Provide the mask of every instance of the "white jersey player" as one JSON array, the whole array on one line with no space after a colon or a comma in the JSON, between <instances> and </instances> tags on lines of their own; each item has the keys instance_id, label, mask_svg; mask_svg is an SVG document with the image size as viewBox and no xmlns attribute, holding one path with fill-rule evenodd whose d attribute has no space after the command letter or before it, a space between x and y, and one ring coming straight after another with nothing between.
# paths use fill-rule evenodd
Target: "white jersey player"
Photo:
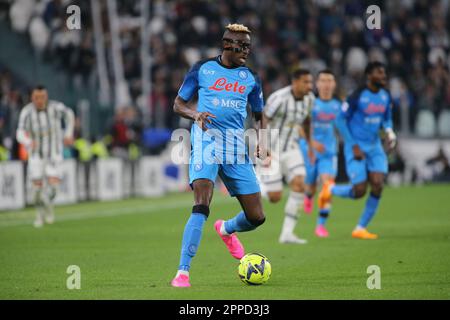
<instances>
[{"instance_id":1,"label":"white jersey player","mask_svg":"<svg viewBox=\"0 0 450 320\"><path fill-rule=\"evenodd\" d=\"M271 203L275 203L281 201L283 188L283 177L289 185L290 191L285 208L285 217L279 241L283 243L292 243L303 244L308 241L299 238L293 233L297 222L299 209L303 208L304 192L304 179L306 172L303 157L298 145L299 134L305 135L309 139L309 117L314 98L312 93L313 79L311 74L308 70L298 69L292 75L291 85L276 91L270 95L264 108L263 116L268 120L271 136L270 162L258 163L257 170L263 196L267 197Z\"/></svg>"},{"instance_id":2,"label":"white jersey player","mask_svg":"<svg viewBox=\"0 0 450 320\"><path fill-rule=\"evenodd\" d=\"M63 146L73 144L74 116L73 111L60 102L48 100L48 94L46 88L42 86L38 86L33 89L31 96L31 102L25 106L21 111L16 136L18 142L24 145L28 152L28 174L31 178L33 190L33 200L36 206L37 212L36 219L34 223L34 227L42 227L45 222L50 224L54 222L53 203L60 180L59 165L63 158ZM64 120L64 127L61 125Z\"/></svg>"}]
</instances>

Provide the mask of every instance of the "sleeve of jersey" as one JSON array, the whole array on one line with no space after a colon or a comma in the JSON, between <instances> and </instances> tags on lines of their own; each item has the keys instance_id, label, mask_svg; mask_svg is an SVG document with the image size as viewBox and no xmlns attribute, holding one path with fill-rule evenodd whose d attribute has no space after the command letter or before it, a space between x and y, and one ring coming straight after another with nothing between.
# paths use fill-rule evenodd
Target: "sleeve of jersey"
<instances>
[{"instance_id":1,"label":"sleeve of jersey","mask_svg":"<svg viewBox=\"0 0 450 320\"><path fill-rule=\"evenodd\" d=\"M178 92L178 96L179 96L185 101L189 101L194 95L198 89L198 72L201 65L201 63L196 63L190 70L186 75L182 84Z\"/></svg>"},{"instance_id":2,"label":"sleeve of jersey","mask_svg":"<svg viewBox=\"0 0 450 320\"><path fill-rule=\"evenodd\" d=\"M278 110L282 103L282 100L278 94L271 94L268 98L265 105L264 110L265 115L269 118L273 118L276 114Z\"/></svg>"},{"instance_id":3,"label":"sleeve of jersey","mask_svg":"<svg viewBox=\"0 0 450 320\"><path fill-rule=\"evenodd\" d=\"M74 128L75 122L75 118L73 110L63 104L61 104L64 116L65 128L64 133L64 137L67 138L73 138Z\"/></svg>"},{"instance_id":4,"label":"sleeve of jersey","mask_svg":"<svg viewBox=\"0 0 450 320\"><path fill-rule=\"evenodd\" d=\"M253 89L250 93L248 99L248 101L251 106L252 113L253 112L262 112L264 105L263 95L261 82L258 76L255 75L255 85Z\"/></svg>"},{"instance_id":5,"label":"sleeve of jersey","mask_svg":"<svg viewBox=\"0 0 450 320\"><path fill-rule=\"evenodd\" d=\"M389 102L385 112L384 117L382 124L384 129L385 130L389 128L391 129L393 128L392 117L392 108L393 108L391 96L389 94Z\"/></svg>"},{"instance_id":6,"label":"sleeve of jersey","mask_svg":"<svg viewBox=\"0 0 450 320\"><path fill-rule=\"evenodd\" d=\"M17 129L16 134L16 138L18 142L28 147L32 142L31 138L29 137L29 133L27 132L26 125L25 123L28 116L29 116L26 109L24 107L21 112L19 116L18 128Z\"/></svg>"},{"instance_id":7,"label":"sleeve of jersey","mask_svg":"<svg viewBox=\"0 0 450 320\"><path fill-rule=\"evenodd\" d=\"M343 139L345 144L354 145L355 141L349 129L348 124L348 120L352 112L353 111L348 109L352 108L351 104L347 102L343 102L341 106L341 110L337 116L336 125Z\"/></svg>"}]
</instances>

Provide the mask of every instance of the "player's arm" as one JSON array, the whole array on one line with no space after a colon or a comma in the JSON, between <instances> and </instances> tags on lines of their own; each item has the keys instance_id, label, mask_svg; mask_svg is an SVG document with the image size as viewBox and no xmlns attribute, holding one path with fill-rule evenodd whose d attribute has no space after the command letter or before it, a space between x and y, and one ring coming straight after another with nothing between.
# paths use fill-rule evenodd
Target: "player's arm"
<instances>
[{"instance_id":1,"label":"player's arm","mask_svg":"<svg viewBox=\"0 0 450 320\"><path fill-rule=\"evenodd\" d=\"M359 101L360 91L358 90L349 97L346 102L342 103L340 111L336 120L336 127L338 128L339 132L343 139L345 144L351 145L354 153L355 159L359 160L364 158L364 155L359 146L356 142L352 135L348 126L348 119L350 119L357 107L358 101Z\"/></svg>"},{"instance_id":2,"label":"player's arm","mask_svg":"<svg viewBox=\"0 0 450 320\"><path fill-rule=\"evenodd\" d=\"M397 139L396 135L393 130L392 113L392 102L390 94L389 96L389 100L388 107L386 108L382 124L383 128L385 131L388 142L388 145L390 150L394 149L396 145Z\"/></svg>"},{"instance_id":3,"label":"player's arm","mask_svg":"<svg viewBox=\"0 0 450 320\"><path fill-rule=\"evenodd\" d=\"M213 122L208 118L216 118L214 115L208 112L199 112L195 109L189 106L188 102L178 95L175 99L173 108L175 113L184 118L186 118L194 121L205 131L208 129L205 123L209 123Z\"/></svg>"},{"instance_id":4,"label":"player's arm","mask_svg":"<svg viewBox=\"0 0 450 320\"><path fill-rule=\"evenodd\" d=\"M302 126L299 127L299 135L306 140L308 147L308 156L311 163L314 163L316 159L315 157L314 150L316 148L315 141L312 139L313 135L313 127L311 122L311 120L312 122L310 113L305 119Z\"/></svg>"},{"instance_id":5,"label":"player's arm","mask_svg":"<svg viewBox=\"0 0 450 320\"><path fill-rule=\"evenodd\" d=\"M23 108L20 113L19 117L18 126L16 133L16 138L18 142L25 146L25 148L34 148L36 143L30 138L31 129L30 127L31 115L27 108Z\"/></svg>"},{"instance_id":6,"label":"player's arm","mask_svg":"<svg viewBox=\"0 0 450 320\"><path fill-rule=\"evenodd\" d=\"M73 144L74 139L73 137L75 121L75 118L73 110L61 103L59 106L60 110L62 113L63 118L65 126L64 135L63 137L64 145L68 146Z\"/></svg>"},{"instance_id":7,"label":"player's arm","mask_svg":"<svg viewBox=\"0 0 450 320\"><path fill-rule=\"evenodd\" d=\"M258 132L258 143L256 153L257 157L264 161L269 161L263 165L270 165L270 151L269 142L267 138L267 130L270 119L273 115L273 113L266 113L264 109L264 102L262 89L261 82L258 76L254 74L255 80L255 85L250 93L248 97L248 101L251 107L251 110L256 123L256 127Z\"/></svg>"},{"instance_id":8,"label":"player's arm","mask_svg":"<svg viewBox=\"0 0 450 320\"><path fill-rule=\"evenodd\" d=\"M196 63L186 75L182 84L175 99L173 109L175 113L182 117L195 121L199 126L202 130L206 131L208 129L205 123L209 123L213 122L208 118L215 118L215 116L208 112L199 112L193 108L190 107L188 103L193 97L199 88L198 79L198 72L202 63Z\"/></svg>"}]
</instances>

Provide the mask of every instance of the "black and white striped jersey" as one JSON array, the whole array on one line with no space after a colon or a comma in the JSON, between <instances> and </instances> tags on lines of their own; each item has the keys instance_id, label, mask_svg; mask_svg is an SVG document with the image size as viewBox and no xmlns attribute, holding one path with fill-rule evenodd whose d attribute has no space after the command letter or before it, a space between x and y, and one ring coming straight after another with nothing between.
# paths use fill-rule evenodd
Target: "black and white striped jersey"
<instances>
[{"instance_id":1,"label":"black and white striped jersey","mask_svg":"<svg viewBox=\"0 0 450 320\"><path fill-rule=\"evenodd\" d=\"M31 103L27 104L21 111L19 118L18 128L16 134L17 140L27 148L30 157L55 161L63 159L63 138L73 138L74 124L74 114L72 110L60 102L49 100L46 108L40 111ZM34 140L36 148L31 147Z\"/></svg>"},{"instance_id":2,"label":"black and white striped jersey","mask_svg":"<svg viewBox=\"0 0 450 320\"><path fill-rule=\"evenodd\" d=\"M292 92L291 86L287 86L276 91L269 96L264 110L265 115L270 119L270 130L276 129L280 131L278 136L280 152L284 152L293 148L298 148L299 128L310 114L314 100L314 95L311 93L305 96L300 100L296 100ZM277 145L272 139L272 145ZM273 140L274 135L271 135Z\"/></svg>"}]
</instances>

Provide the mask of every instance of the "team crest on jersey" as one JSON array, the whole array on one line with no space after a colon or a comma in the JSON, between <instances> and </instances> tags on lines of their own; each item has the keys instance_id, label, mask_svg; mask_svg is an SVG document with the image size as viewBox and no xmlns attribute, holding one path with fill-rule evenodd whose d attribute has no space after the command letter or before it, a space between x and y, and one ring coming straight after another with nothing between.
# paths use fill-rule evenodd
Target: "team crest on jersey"
<instances>
[{"instance_id":1,"label":"team crest on jersey","mask_svg":"<svg viewBox=\"0 0 450 320\"><path fill-rule=\"evenodd\" d=\"M242 79L247 79L248 75L246 71L242 70L238 72L239 77Z\"/></svg>"},{"instance_id":2,"label":"team crest on jersey","mask_svg":"<svg viewBox=\"0 0 450 320\"><path fill-rule=\"evenodd\" d=\"M196 171L200 171L202 168L202 164L197 164L194 166L194 170Z\"/></svg>"}]
</instances>

